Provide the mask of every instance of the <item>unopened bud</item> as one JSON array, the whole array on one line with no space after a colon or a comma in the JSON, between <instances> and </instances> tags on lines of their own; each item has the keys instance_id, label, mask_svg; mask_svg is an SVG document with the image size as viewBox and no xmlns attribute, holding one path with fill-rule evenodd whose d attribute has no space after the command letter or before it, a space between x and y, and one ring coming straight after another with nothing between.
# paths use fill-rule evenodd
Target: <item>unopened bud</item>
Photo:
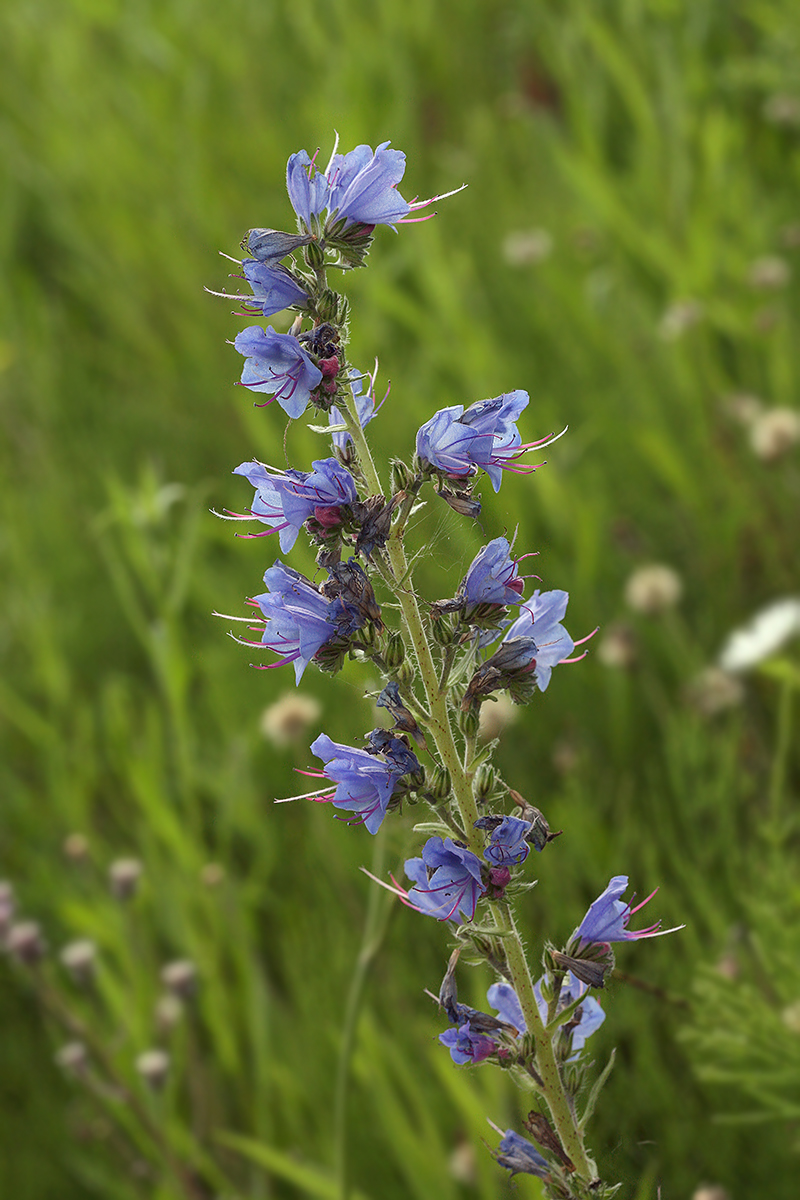
<instances>
[{"instance_id":1,"label":"unopened bud","mask_svg":"<svg viewBox=\"0 0 800 1200\"><path fill-rule=\"evenodd\" d=\"M154 1090L159 1090L164 1085L170 1066L170 1057L166 1052L160 1049L151 1049L138 1056L135 1063L136 1069L146 1084Z\"/></svg>"},{"instance_id":2,"label":"unopened bud","mask_svg":"<svg viewBox=\"0 0 800 1200\"><path fill-rule=\"evenodd\" d=\"M396 677L401 687L405 688L411 685L414 679L414 670L409 661L406 658L395 671Z\"/></svg>"},{"instance_id":3,"label":"unopened bud","mask_svg":"<svg viewBox=\"0 0 800 1200\"><path fill-rule=\"evenodd\" d=\"M447 615L443 615L431 622L431 629L434 641L443 646L447 646L451 645L455 638L456 634L457 624L451 616Z\"/></svg>"},{"instance_id":4,"label":"unopened bud","mask_svg":"<svg viewBox=\"0 0 800 1200\"><path fill-rule=\"evenodd\" d=\"M143 869L141 862L135 859L121 859L113 861L109 869L109 885L114 897L120 900L125 900L135 895Z\"/></svg>"},{"instance_id":5,"label":"unopened bud","mask_svg":"<svg viewBox=\"0 0 800 1200\"><path fill-rule=\"evenodd\" d=\"M72 833L65 840L62 847L65 857L71 861L77 863L86 861L89 855L89 843L87 838L81 833Z\"/></svg>"},{"instance_id":6,"label":"unopened bud","mask_svg":"<svg viewBox=\"0 0 800 1200\"><path fill-rule=\"evenodd\" d=\"M197 987L197 971L195 965L189 960L178 960L166 965L162 970L160 975L161 981L170 993L182 999L187 999L195 994Z\"/></svg>"},{"instance_id":7,"label":"unopened bud","mask_svg":"<svg viewBox=\"0 0 800 1200\"><path fill-rule=\"evenodd\" d=\"M339 297L337 293L330 289L326 289L316 300L316 312L318 317L321 322L328 322L337 323L339 312Z\"/></svg>"},{"instance_id":8,"label":"unopened bud","mask_svg":"<svg viewBox=\"0 0 800 1200\"><path fill-rule=\"evenodd\" d=\"M88 1060L88 1054L85 1046L82 1042L75 1041L66 1044L58 1050L54 1057L55 1064L67 1073L74 1075L80 1075L86 1067Z\"/></svg>"},{"instance_id":9,"label":"unopened bud","mask_svg":"<svg viewBox=\"0 0 800 1200\"><path fill-rule=\"evenodd\" d=\"M165 1034L170 1032L182 1019L184 1015L184 1005L177 995L169 993L160 997L155 1007L155 1018L157 1027L160 1032Z\"/></svg>"},{"instance_id":10,"label":"unopened bud","mask_svg":"<svg viewBox=\"0 0 800 1200\"><path fill-rule=\"evenodd\" d=\"M75 983L83 985L90 983L94 976L96 965L96 946L91 940L81 939L70 943L63 948L59 956L62 964L70 974Z\"/></svg>"},{"instance_id":11,"label":"unopened bud","mask_svg":"<svg viewBox=\"0 0 800 1200\"><path fill-rule=\"evenodd\" d=\"M317 242L311 242L304 248L304 256L309 267L313 270L323 268L325 260L324 251Z\"/></svg>"},{"instance_id":12,"label":"unopened bud","mask_svg":"<svg viewBox=\"0 0 800 1200\"><path fill-rule=\"evenodd\" d=\"M397 459L391 459L390 476L391 491L393 495L401 491L408 491L411 486L415 483L416 478L410 467L404 461Z\"/></svg>"},{"instance_id":13,"label":"unopened bud","mask_svg":"<svg viewBox=\"0 0 800 1200\"><path fill-rule=\"evenodd\" d=\"M475 775L474 784L474 795L478 803L485 802L490 797L494 790L496 779L496 773L493 767L488 763L483 763L478 769Z\"/></svg>"},{"instance_id":14,"label":"unopened bud","mask_svg":"<svg viewBox=\"0 0 800 1200\"><path fill-rule=\"evenodd\" d=\"M38 922L30 921L21 921L10 926L6 939L6 947L11 955L24 965L34 965L42 959L45 953L45 945Z\"/></svg>"},{"instance_id":15,"label":"unopened bud","mask_svg":"<svg viewBox=\"0 0 800 1200\"><path fill-rule=\"evenodd\" d=\"M395 630L388 631L386 646L383 656L388 670L392 671L396 671L404 661L405 657L405 647L402 636L399 631Z\"/></svg>"},{"instance_id":16,"label":"unopened bud","mask_svg":"<svg viewBox=\"0 0 800 1200\"><path fill-rule=\"evenodd\" d=\"M473 705L468 708L461 710L458 715L458 725L460 730L465 737L472 738L476 737L478 733L480 725L480 709L479 705Z\"/></svg>"},{"instance_id":17,"label":"unopened bud","mask_svg":"<svg viewBox=\"0 0 800 1200\"><path fill-rule=\"evenodd\" d=\"M425 793L434 802L444 801L451 795L452 785L450 774L446 767L438 765L429 773Z\"/></svg>"}]
</instances>

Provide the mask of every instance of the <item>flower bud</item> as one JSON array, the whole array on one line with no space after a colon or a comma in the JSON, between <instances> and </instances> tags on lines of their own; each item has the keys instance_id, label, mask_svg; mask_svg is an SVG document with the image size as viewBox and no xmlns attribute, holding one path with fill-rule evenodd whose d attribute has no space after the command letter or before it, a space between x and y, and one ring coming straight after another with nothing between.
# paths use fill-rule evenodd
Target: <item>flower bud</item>
<instances>
[{"instance_id":1,"label":"flower bud","mask_svg":"<svg viewBox=\"0 0 800 1200\"><path fill-rule=\"evenodd\" d=\"M316 241L314 241L305 246L304 255L307 264L311 269L315 271L324 267L325 261L324 251Z\"/></svg>"},{"instance_id":2,"label":"flower bud","mask_svg":"<svg viewBox=\"0 0 800 1200\"><path fill-rule=\"evenodd\" d=\"M85 985L91 982L94 976L96 967L96 946L91 940L81 939L70 943L63 948L59 956L61 963L67 970L76 984Z\"/></svg>"},{"instance_id":3,"label":"flower bud","mask_svg":"<svg viewBox=\"0 0 800 1200\"><path fill-rule=\"evenodd\" d=\"M339 297L337 293L331 289L325 289L322 294L316 301L316 312L321 322L328 322L336 324L339 320Z\"/></svg>"},{"instance_id":4,"label":"flower bud","mask_svg":"<svg viewBox=\"0 0 800 1200\"><path fill-rule=\"evenodd\" d=\"M396 670L395 673L400 686L405 688L411 685L414 679L414 669L407 659L405 659Z\"/></svg>"},{"instance_id":5,"label":"flower bud","mask_svg":"<svg viewBox=\"0 0 800 1200\"><path fill-rule=\"evenodd\" d=\"M109 869L109 883L112 894L117 900L127 900L135 894L143 869L142 863L135 859L120 859L113 861Z\"/></svg>"},{"instance_id":6,"label":"flower bud","mask_svg":"<svg viewBox=\"0 0 800 1200\"><path fill-rule=\"evenodd\" d=\"M170 1057L166 1052L160 1049L153 1049L143 1053L136 1058L135 1066L137 1071L148 1086L155 1091L162 1088L166 1080L170 1065Z\"/></svg>"},{"instance_id":7,"label":"flower bud","mask_svg":"<svg viewBox=\"0 0 800 1200\"><path fill-rule=\"evenodd\" d=\"M441 765L436 765L429 774L425 791L426 795L430 797L432 802L437 803L448 799L452 791L452 784L449 771Z\"/></svg>"},{"instance_id":8,"label":"flower bud","mask_svg":"<svg viewBox=\"0 0 800 1200\"><path fill-rule=\"evenodd\" d=\"M178 960L166 965L160 973L160 978L166 989L173 995L183 999L191 998L197 991L197 971L195 965L190 960Z\"/></svg>"},{"instance_id":9,"label":"flower bud","mask_svg":"<svg viewBox=\"0 0 800 1200\"><path fill-rule=\"evenodd\" d=\"M406 463L399 459L392 459L390 469L390 482L391 492L393 496L399 492L407 492L417 484L417 478L412 470Z\"/></svg>"},{"instance_id":10,"label":"flower bud","mask_svg":"<svg viewBox=\"0 0 800 1200\"><path fill-rule=\"evenodd\" d=\"M465 737L470 738L476 737L479 731L480 723L480 707L472 704L469 708L461 709L458 714L458 726L461 732Z\"/></svg>"},{"instance_id":11,"label":"flower bud","mask_svg":"<svg viewBox=\"0 0 800 1200\"><path fill-rule=\"evenodd\" d=\"M431 622L431 628L433 640L440 645L445 646L451 645L457 636L457 624L453 617L448 615L441 615Z\"/></svg>"},{"instance_id":12,"label":"flower bud","mask_svg":"<svg viewBox=\"0 0 800 1200\"><path fill-rule=\"evenodd\" d=\"M45 945L38 922L30 921L21 921L10 926L6 939L6 947L10 954L19 962L27 966L36 965L45 955Z\"/></svg>"},{"instance_id":13,"label":"flower bud","mask_svg":"<svg viewBox=\"0 0 800 1200\"><path fill-rule=\"evenodd\" d=\"M476 801L480 804L487 801L494 791L496 780L496 773L494 769L488 762L484 762L478 769L475 775L473 787Z\"/></svg>"},{"instance_id":14,"label":"flower bud","mask_svg":"<svg viewBox=\"0 0 800 1200\"><path fill-rule=\"evenodd\" d=\"M405 645L402 636L398 630L392 630L388 632L386 648L383 656L388 670L392 671L396 671L404 661L405 657Z\"/></svg>"}]
</instances>

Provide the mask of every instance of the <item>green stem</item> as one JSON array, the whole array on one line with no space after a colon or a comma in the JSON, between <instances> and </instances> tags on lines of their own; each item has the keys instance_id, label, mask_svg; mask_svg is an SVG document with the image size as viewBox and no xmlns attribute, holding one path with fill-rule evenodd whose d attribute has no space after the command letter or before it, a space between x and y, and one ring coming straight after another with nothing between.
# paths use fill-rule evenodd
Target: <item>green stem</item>
<instances>
[{"instance_id":1,"label":"green stem","mask_svg":"<svg viewBox=\"0 0 800 1200\"><path fill-rule=\"evenodd\" d=\"M540 1089L550 1111L553 1125L565 1152L574 1164L578 1178L589 1184L596 1176L595 1167L587 1155L573 1109L565 1089L553 1047L552 1035L547 1031L541 1018L534 994L534 986L520 936L515 924L512 911L508 903L502 903L499 907L504 919L507 932L504 943L512 985L519 999L529 1034L534 1036L536 1044L536 1068L541 1081Z\"/></svg>"},{"instance_id":2,"label":"green stem","mask_svg":"<svg viewBox=\"0 0 800 1200\"><path fill-rule=\"evenodd\" d=\"M337 1193L340 1200L348 1200L350 1188L347 1133L348 1129L347 1113L351 1063L359 1017L369 970L380 944L383 928L383 917L387 907L385 891L377 887L369 887L368 892L368 904L361 943L348 994L337 1070L334 1105L334 1137L336 1152ZM385 824L375 836L371 871L378 879L382 875L385 864Z\"/></svg>"},{"instance_id":3,"label":"green stem","mask_svg":"<svg viewBox=\"0 0 800 1200\"><path fill-rule=\"evenodd\" d=\"M448 709L446 691L441 688L419 607L409 579L407 587L397 593L405 627L414 650L421 680L427 698L430 720L428 727L442 762L450 774L454 796L464 827L470 849L480 855L482 848L480 836L473 826L479 815L473 794L471 777L464 768L455 742ZM367 486L374 495L384 494L369 446L354 409L352 399L346 396L343 401L345 421L356 446ZM385 551L396 580L407 574L407 563L403 546L397 539L390 537Z\"/></svg>"}]
</instances>

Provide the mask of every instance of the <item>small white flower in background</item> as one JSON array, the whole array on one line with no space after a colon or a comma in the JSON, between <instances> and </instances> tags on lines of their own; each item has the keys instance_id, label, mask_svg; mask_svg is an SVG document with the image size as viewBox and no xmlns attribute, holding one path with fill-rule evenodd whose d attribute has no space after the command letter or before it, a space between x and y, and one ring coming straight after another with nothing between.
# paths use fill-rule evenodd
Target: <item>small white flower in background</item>
<instances>
[{"instance_id":1,"label":"small white flower in background","mask_svg":"<svg viewBox=\"0 0 800 1200\"><path fill-rule=\"evenodd\" d=\"M322 711L320 703L309 695L292 691L285 693L262 713L260 727L264 738L280 749L285 748L299 741L306 733L309 727L319 719Z\"/></svg>"},{"instance_id":2,"label":"small white flower in background","mask_svg":"<svg viewBox=\"0 0 800 1200\"><path fill-rule=\"evenodd\" d=\"M762 109L763 116L769 122L776 125L795 126L800 126L800 97L786 93L775 93L767 98Z\"/></svg>"},{"instance_id":3,"label":"small white flower in background","mask_svg":"<svg viewBox=\"0 0 800 1200\"><path fill-rule=\"evenodd\" d=\"M791 278L791 269L787 261L777 256L765 256L755 260L751 265L748 274L748 282L752 288L760 290L777 290L786 286Z\"/></svg>"},{"instance_id":4,"label":"small white flower in background","mask_svg":"<svg viewBox=\"0 0 800 1200\"><path fill-rule=\"evenodd\" d=\"M503 242L502 251L505 261L512 266L524 266L539 263L551 255L553 247L553 239L550 233L543 229L536 228L525 231L518 231L508 234Z\"/></svg>"},{"instance_id":5,"label":"small white flower in background","mask_svg":"<svg viewBox=\"0 0 800 1200\"><path fill-rule=\"evenodd\" d=\"M800 1000L797 1000L782 1010L781 1015L781 1019L785 1027L791 1032L795 1034L800 1034Z\"/></svg>"},{"instance_id":6,"label":"small white flower in background","mask_svg":"<svg viewBox=\"0 0 800 1200\"><path fill-rule=\"evenodd\" d=\"M744 672L756 666L777 653L785 643L800 634L800 598L792 597L777 601L758 612L747 626L732 633L724 645L719 657L719 666L725 671L733 673Z\"/></svg>"},{"instance_id":7,"label":"small white flower in background","mask_svg":"<svg viewBox=\"0 0 800 1200\"><path fill-rule=\"evenodd\" d=\"M659 335L664 341L673 341L678 339L684 332L698 324L704 315L704 307L700 302L693 300L683 300L670 305L664 313L659 323L658 329Z\"/></svg>"},{"instance_id":8,"label":"small white flower in background","mask_svg":"<svg viewBox=\"0 0 800 1200\"><path fill-rule=\"evenodd\" d=\"M758 457L767 463L776 460L793 448L800 440L800 413L788 408L783 407L770 409L757 416L750 426L750 439L753 450Z\"/></svg>"},{"instance_id":9,"label":"small white flower in background","mask_svg":"<svg viewBox=\"0 0 800 1200\"><path fill-rule=\"evenodd\" d=\"M632 573L625 586L625 600L629 607L635 611L650 615L659 614L675 606L681 598L683 591L682 581L675 570L665 564L649 564L639 568Z\"/></svg>"},{"instance_id":10,"label":"small white flower in background","mask_svg":"<svg viewBox=\"0 0 800 1200\"><path fill-rule=\"evenodd\" d=\"M743 702L745 693L744 685L736 676L716 666L709 666L699 673L689 684L686 691L687 702L704 717L713 717L718 713L737 706Z\"/></svg>"},{"instance_id":11,"label":"small white flower in background","mask_svg":"<svg viewBox=\"0 0 800 1200\"><path fill-rule=\"evenodd\" d=\"M730 1200L730 1195L724 1188L718 1185L702 1185L693 1193L692 1200Z\"/></svg>"}]
</instances>

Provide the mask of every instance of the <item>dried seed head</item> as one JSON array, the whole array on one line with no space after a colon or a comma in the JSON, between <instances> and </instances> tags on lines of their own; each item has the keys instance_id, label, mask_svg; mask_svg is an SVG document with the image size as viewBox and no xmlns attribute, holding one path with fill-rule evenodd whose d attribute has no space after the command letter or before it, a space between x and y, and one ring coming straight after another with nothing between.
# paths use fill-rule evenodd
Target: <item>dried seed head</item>
<instances>
[{"instance_id":1,"label":"dried seed head","mask_svg":"<svg viewBox=\"0 0 800 1200\"><path fill-rule=\"evenodd\" d=\"M661 564L651 564L638 568L629 578L625 587L625 599L631 609L649 615L657 615L675 606L681 598L683 587L680 577L671 567Z\"/></svg>"},{"instance_id":2,"label":"dried seed head","mask_svg":"<svg viewBox=\"0 0 800 1200\"><path fill-rule=\"evenodd\" d=\"M137 889L140 878L143 872L143 864L137 859L119 859L112 862L109 871L109 883L113 896L120 900L125 900L133 896Z\"/></svg>"},{"instance_id":3,"label":"dried seed head","mask_svg":"<svg viewBox=\"0 0 800 1200\"><path fill-rule=\"evenodd\" d=\"M136 1060L135 1065L137 1071L147 1085L154 1090L159 1090L164 1085L170 1066L170 1057L168 1053L160 1049L151 1049L139 1055Z\"/></svg>"},{"instance_id":4,"label":"dried seed head","mask_svg":"<svg viewBox=\"0 0 800 1200\"><path fill-rule=\"evenodd\" d=\"M752 448L757 457L766 462L772 462L780 458L793 448L800 440L800 413L788 408L774 408L764 412L753 421L750 430L750 439Z\"/></svg>"},{"instance_id":5,"label":"dried seed head","mask_svg":"<svg viewBox=\"0 0 800 1200\"><path fill-rule=\"evenodd\" d=\"M26 965L33 965L40 961L45 953L45 945L38 922L30 921L21 921L10 926L6 938L6 946L8 950L17 961Z\"/></svg>"},{"instance_id":6,"label":"dried seed head","mask_svg":"<svg viewBox=\"0 0 800 1200\"><path fill-rule=\"evenodd\" d=\"M88 984L94 976L96 965L96 946L91 940L81 939L70 943L63 948L59 956L61 963L68 971L77 984Z\"/></svg>"},{"instance_id":7,"label":"dried seed head","mask_svg":"<svg viewBox=\"0 0 800 1200\"><path fill-rule=\"evenodd\" d=\"M785 287L791 278L791 268L786 260L777 256L763 256L752 263L748 273L748 281L751 287L760 290L776 290Z\"/></svg>"},{"instance_id":8,"label":"dried seed head","mask_svg":"<svg viewBox=\"0 0 800 1200\"><path fill-rule=\"evenodd\" d=\"M744 701L745 689L740 679L719 667L711 666L700 672L688 686L686 694L687 703L703 716L712 717L718 713L737 706Z\"/></svg>"},{"instance_id":9,"label":"dried seed head","mask_svg":"<svg viewBox=\"0 0 800 1200\"><path fill-rule=\"evenodd\" d=\"M182 999L187 999L195 994L197 987L197 971L195 965L189 960L178 960L166 965L162 970L160 976L162 983L171 994Z\"/></svg>"},{"instance_id":10,"label":"dried seed head","mask_svg":"<svg viewBox=\"0 0 800 1200\"><path fill-rule=\"evenodd\" d=\"M200 873L200 878L202 883L205 887L212 888L218 887L225 880L225 868L220 864L211 862L204 865Z\"/></svg>"},{"instance_id":11,"label":"dried seed head","mask_svg":"<svg viewBox=\"0 0 800 1200\"><path fill-rule=\"evenodd\" d=\"M281 749L298 742L304 736L311 725L318 721L321 713L321 706L317 700L307 694L294 692L285 692L276 702L263 711L260 724L261 731L266 740Z\"/></svg>"},{"instance_id":12,"label":"dried seed head","mask_svg":"<svg viewBox=\"0 0 800 1200\"><path fill-rule=\"evenodd\" d=\"M78 1075L82 1073L88 1063L88 1055L85 1045L77 1040L66 1044L60 1048L54 1057L55 1064L69 1074Z\"/></svg>"},{"instance_id":13,"label":"dried seed head","mask_svg":"<svg viewBox=\"0 0 800 1200\"><path fill-rule=\"evenodd\" d=\"M81 833L71 833L64 841L62 849L65 856L68 860L77 863L86 861L89 856L89 843L87 838Z\"/></svg>"},{"instance_id":14,"label":"dried seed head","mask_svg":"<svg viewBox=\"0 0 800 1200\"><path fill-rule=\"evenodd\" d=\"M627 624L619 622L609 626L602 635L597 648L596 655L600 662L605 666L611 669L622 670L629 669L635 664L638 654L637 642L634 630Z\"/></svg>"},{"instance_id":15,"label":"dried seed head","mask_svg":"<svg viewBox=\"0 0 800 1200\"><path fill-rule=\"evenodd\" d=\"M182 1019L184 1015L184 1005L177 995L167 993L159 998L155 1010L155 1018L157 1027L160 1033L165 1034L170 1032Z\"/></svg>"}]
</instances>

